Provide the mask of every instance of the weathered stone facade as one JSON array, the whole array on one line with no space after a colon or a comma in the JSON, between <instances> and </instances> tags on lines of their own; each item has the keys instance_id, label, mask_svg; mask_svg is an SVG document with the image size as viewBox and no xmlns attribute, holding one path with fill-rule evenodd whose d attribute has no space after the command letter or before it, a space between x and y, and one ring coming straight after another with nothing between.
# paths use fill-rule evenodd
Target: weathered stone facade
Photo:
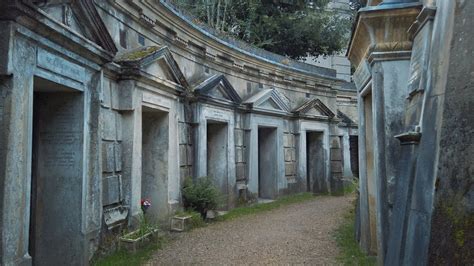
<instances>
[{"instance_id":1,"label":"weathered stone facade","mask_svg":"<svg viewBox=\"0 0 474 266\"><path fill-rule=\"evenodd\" d=\"M355 94L346 83L338 79L334 70L311 66L260 50L246 51L241 44L230 44L197 27L162 1L139 1L119 0L31 1L7 0L0 11L0 147L0 265L82 265L87 264L106 235L114 234L121 228L134 225L141 212L140 200L148 197L153 203L147 215L156 222L165 219L181 206L181 186L186 177L211 176L226 198L224 209L234 207L239 197L253 197L274 198L287 193L306 191L337 193L341 190L344 177L350 177L349 136L357 135Z\"/></svg>"},{"instance_id":2,"label":"weathered stone facade","mask_svg":"<svg viewBox=\"0 0 474 266\"><path fill-rule=\"evenodd\" d=\"M350 60L357 67L354 77L358 92L360 127L359 143L360 179L359 242L368 253L377 254L379 264L390 265L463 265L472 263L474 256L474 212L472 207L474 203L472 180L474 158L472 150L466 147L472 146L474 118L472 112L474 97L472 91L474 51L472 47L474 21L472 15L474 11L474 1L427 0L423 1L387 1L367 1L367 6L359 10L348 54Z\"/></svg>"}]
</instances>

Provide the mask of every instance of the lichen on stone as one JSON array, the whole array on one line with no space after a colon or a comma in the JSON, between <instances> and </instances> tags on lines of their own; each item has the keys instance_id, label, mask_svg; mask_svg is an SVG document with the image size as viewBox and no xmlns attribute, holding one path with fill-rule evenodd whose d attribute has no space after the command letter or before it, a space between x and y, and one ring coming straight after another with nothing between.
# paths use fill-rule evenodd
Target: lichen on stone
<instances>
[{"instance_id":1,"label":"lichen on stone","mask_svg":"<svg viewBox=\"0 0 474 266\"><path fill-rule=\"evenodd\" d=\"M160 49L162 47L158 46L147 46L149 47L144 47L125 53L121 55L117 58L117 61L122 62L138 61L138 60L142 59Z\"/></svg>"}]
</instances>

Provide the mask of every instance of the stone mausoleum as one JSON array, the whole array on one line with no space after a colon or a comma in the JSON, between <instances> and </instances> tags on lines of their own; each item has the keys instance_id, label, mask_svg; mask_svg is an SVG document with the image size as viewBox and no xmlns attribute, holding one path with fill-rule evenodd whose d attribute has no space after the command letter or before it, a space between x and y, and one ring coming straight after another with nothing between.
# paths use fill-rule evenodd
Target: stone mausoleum
<instances>
[{"instance_id":1,"label":"stone mausoleum","mask_svg":"<svg viewBox=\"0 0 474 266\"><path fill-rule=\"evenodd\" d=\"M120 228L131 226L141 212L140 201L145 197L153 202L148 214L154 221L165 220L181 207L181 187L186 177L210 176L225 196L224 209L233 208L239 199L273 198L293 192L337 193L341 191L344 180L352 177L349 145L357 142L357 96L350 84L337 78L335 70L304 64L230 40L219 39L209 31L195 25L165 1L151 0L112 0L104 1L82 0L4 0L0 11L0 265L83 265L88 263L106 237L118 233Z\"/></svg>"},{"instance_id":2,"label":"stone mausoleum","mask_svg":"<svg viewBox=\"0 0 474 266\"><path fill-rule=\"evenodd\" d=\"M358 219L360 245L368 252L377 256L379 265L468 265L474 262L474 148L474 117L473 113L474 99L474 32L474 1L466 0L388 0L380 1L360 1L367 5L358 11L348 55L355 68L354 79L358 93L359 115L359 161L360 195Z\"/></svg>"}]
</instances>

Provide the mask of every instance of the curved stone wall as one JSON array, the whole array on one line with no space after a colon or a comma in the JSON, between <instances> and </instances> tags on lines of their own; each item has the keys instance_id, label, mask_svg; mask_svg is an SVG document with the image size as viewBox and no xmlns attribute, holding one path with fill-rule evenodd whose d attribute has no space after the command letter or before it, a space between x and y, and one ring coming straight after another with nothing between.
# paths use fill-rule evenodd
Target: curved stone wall
<instances>
[{"instance_id":1,"label":"curved stone wall","mask_svg":"<svg viewBox=\"0 0 474 266\"><path fill-rule=\"evenodd\" d=\"M227 209L234 207L238 199L249 201L303 191L339 193L345 179L350 176L349 136L357 134L354 93L347 84L335 78L335 71L294 62L277 55L221 40L195 25L162 2L151 0L116 0L104 1L80 0L74 1L43 1L33 4L28 1L9 2L0 14L0 140L0 165L4 166L0 175L2 215L1 220L0 264L64 264L73 261L80 265L86 264L107 236L118 232L120 228L135 226L141 213L141 199L149 199L153 203L146 215L154 222L165 219L182 207L181 185L186 177L211 176L225 197L222 208ZM59 244L65 236L77 245L71 248ZM43 217L47 212L59 215ZM73 208L66 207L73 200Z\"/></svg>"}]
</instances>

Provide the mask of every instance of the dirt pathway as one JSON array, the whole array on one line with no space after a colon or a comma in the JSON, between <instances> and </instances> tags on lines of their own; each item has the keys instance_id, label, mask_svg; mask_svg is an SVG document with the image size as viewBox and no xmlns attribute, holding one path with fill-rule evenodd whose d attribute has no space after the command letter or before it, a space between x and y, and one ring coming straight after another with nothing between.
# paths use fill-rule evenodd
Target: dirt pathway
<instances>
[{"instance_id":1,"label":"dirt pathway","mask_svg":"<svg viewBox=\"0 0 474 266\"><path fill-rule=\"evenodd\" d=\"M176 239L155 254L149 265L167 265L200 264L204 265L241 264L298 264L321 265L334 265L338 252L332 233L341 220L344 213L351 205L352 197L318 197L313 200L287 206L271 211L243 217L234 220L216 223L203 228L199 228L187 233L177 234Z\"/></svg>"}]
</instances>

